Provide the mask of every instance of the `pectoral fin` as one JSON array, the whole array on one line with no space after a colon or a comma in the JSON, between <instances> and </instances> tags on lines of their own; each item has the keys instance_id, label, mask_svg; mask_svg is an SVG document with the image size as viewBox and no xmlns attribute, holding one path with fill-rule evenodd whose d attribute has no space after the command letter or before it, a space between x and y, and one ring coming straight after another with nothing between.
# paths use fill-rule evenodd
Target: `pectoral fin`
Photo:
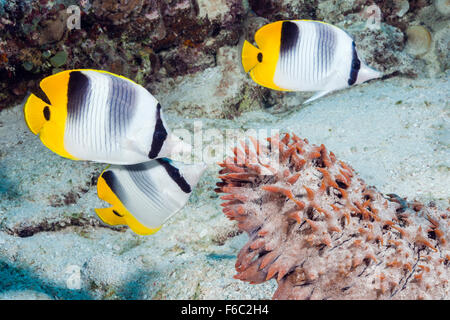
<instances>
[{"instance_id":1,"label":"pectoral fin","mask_svg":"<svg viewBox=\"0 0 450 320\"><path fill-rule=\"evenodd\" d=\"M320 91L315 94L310 98L306 100L303 104L307 104L324 96L333 91L334 90L322 90L324 91Z\"/></svg>"}]
</instances>

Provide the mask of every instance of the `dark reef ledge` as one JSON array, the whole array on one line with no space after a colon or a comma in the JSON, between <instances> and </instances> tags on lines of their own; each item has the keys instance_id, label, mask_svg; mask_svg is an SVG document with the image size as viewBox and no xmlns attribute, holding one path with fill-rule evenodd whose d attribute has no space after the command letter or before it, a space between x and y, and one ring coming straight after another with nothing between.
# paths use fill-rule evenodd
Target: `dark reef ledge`
<instances>
[{"instance_id":1,"label":"dark reef ledge","mask_svg":"<svg viewBox=\"0 0 450 320\"><path fill-rule=\"evenodd\" d=\"M367 28L367 1L359 0L337 1L295 0L213 0L119 0L38 0L0 0L0 110L23 101L28 92L36 88L40 79L63 69L86 68L101 69L127 76L155 93L166 90L169 83L220 65L220 48L230 47L238 53L229 62L240 68L239 43L245 38L252 41L255 31L264 24L281 19L316 19L335 24L349 32L354 38L367 63L386 74L413 76L433 75L448 68L450 59L448 50L449 38L445 27L448 23L448 16L436 10L432 1L412 1L405 7L403 1L375 1L381 11L379 28ZM244 92L217 93L222 100L216 110L226 109L224 112L214 112L212 117L231 118L245 111L239 104L243 99L232 99L237 94L255 100L260 109L279 104L283 98L269 90L258 89L237 79ZM412 25L422 25L433 35L428 54L415 57L405 50L407 28ZM73 21L73 12L67 10L72 5L78 5L81 29L68 29L67 21ZM202 112L193 112L193 116L203 116ZM239 69L241 79L245 77L243 71Z\"/></svg>"}]
</instances>

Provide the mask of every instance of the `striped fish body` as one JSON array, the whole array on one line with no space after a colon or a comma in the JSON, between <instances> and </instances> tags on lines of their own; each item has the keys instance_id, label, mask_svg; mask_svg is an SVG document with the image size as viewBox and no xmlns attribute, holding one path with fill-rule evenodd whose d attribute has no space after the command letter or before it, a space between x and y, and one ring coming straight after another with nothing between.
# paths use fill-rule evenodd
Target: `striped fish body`
<instances>
[{"instance_id":1,"label":"striped fish body","mask_svg":"<svg viewBox=\"0 0 450 320\"><path fill-rule=\"evenodd\" d=\"M352 63L353 41L343 30L331 25L315 21L293 21L284 23L282 27L280 50L279 57L273 81L277 86L294 91L313 91L325 89L340 89L348 86L348 82Z\"/></svg>"},{"instance_id":2,"label":"striped fish body","mask_svg":"<svg viewBox=\"0 0 450 320\"><path fill-rule=\"evenodd\" d=\"M128 226L135 232L142 235L147 235L158 231L162 224L174 214L184 207L187 202L192 191L205 169L204 164L195 164L189 165L163 158L148 162L129 166L111 166L104 171L99 178L97 186L98 196L112 205L110 208L96 209L97 214L106 223L113 225L123 224Z\"/></svg>"},{"instance_id":3,"label":"striped fish body","mask_svg":"<svg viewBox=\"0 0 450 320\"><path fill-rule=\"evenodd\" d=\"M42 142L53 151L61 155L72 159L89 160L114 164L135 164L170 155L174 148L187 149L184 145L170 134L165 124L160 104L145 88L126 78L103 71L91 70L68 70L44 79L41 83L41 88L46 97L42 100L32 94L25 105L25 117L30 128L35 134L39 133ZM47 112L44 121L40 118L46 108Z\"/></svg>"},{"instance_id":4,"label":"striped fish body","mask_svg":"<svg viewBox=\"0 0 450 320\"><path fill-rule=\"evenodd\" d=\"M303 20L292 20L275 22L262 27L255 35L255 41L260 48L255 47L246 41L242 51L242 60L245 71L250 73L253 80L262 85L276 90L295 91L319 91L321 95L378 77L380 73L368 67L359 59L355 44L351 37L344 31L332 25L317 21Z\"/></svg>"}]
</instances>

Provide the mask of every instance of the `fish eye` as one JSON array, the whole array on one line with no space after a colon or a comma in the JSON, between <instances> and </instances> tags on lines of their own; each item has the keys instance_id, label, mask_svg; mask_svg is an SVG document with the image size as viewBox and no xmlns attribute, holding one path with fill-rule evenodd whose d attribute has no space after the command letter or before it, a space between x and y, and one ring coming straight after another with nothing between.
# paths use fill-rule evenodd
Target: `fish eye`
<instances>
[{"instance_id":1,"label":"fish eye","mask_svg":"<svg viewBox=\"0 0 450 320\"><path fill-rule=\"evenodd\" d=\"M123 217L123 215L119 214L116 210L112 210L115 215L119 217Z\"/></svg>"},{"instance_id":2,"label":"fish eye","mask_svg":"<svg viewBox=\"0 0 450 320\"><path fill-rule=\"evenodd\" d=\"M263 55L260 51L257 56L257 60L261 63L263 59Z\"/></svg>"},{"instance_id":3,"label":"fish eye","mask_svg":"<svg viewBox=\"0 0 450 320\"><path fill-rule=\"evenodd\" d=\"M50 120L50 109L47 105L43 110L43 114L45 119L48 121Z\"/></svg>"}]
</instances>

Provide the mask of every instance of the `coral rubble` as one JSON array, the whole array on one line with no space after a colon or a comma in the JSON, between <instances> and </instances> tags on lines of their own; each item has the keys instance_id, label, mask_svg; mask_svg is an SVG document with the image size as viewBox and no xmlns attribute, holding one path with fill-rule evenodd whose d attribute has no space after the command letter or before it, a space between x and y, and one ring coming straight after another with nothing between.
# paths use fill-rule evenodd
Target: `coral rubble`
<instances>
[{"instance_id":1,"label":"coral rubble","mask_svg":"<svg viewBox=\"0 0 450 320\"><path fill-rule=\"evenodd\" d=\"M250 137L251 143L241 142L243 149L234 148L234 157L227 157L221 165L220 178L216 191L228 194L220 198L227 201L222 204L224 213L232 220L237 220L239 229L249 234L249 241L239 252L236 264L237 274L235 278L255 284L275 278L279 286L272 298L281 299L449 299L450 257L448 233L450 222L450 212L441 210L432 204L427 206L417 202L409 202L393 194L385 196L364 182L349 165L339 160L323 146L310 145L307 140L287 134L281 139L277 136L267 139L270 144L264 144Z\"/></svg>"},{"instance_id":2,"label":"coral rubble","mask_svg":"<svg viewBox=\"0 0 450 320\"><path fill-rule=\"evenodd\" d=\"M427 29L422 26L411 26L406 30L406 34L408 39L406 48L410 54L417 56L424 54L428 52L431 46L431 42L432 42L430 33Z\"/></svg>"}]
</instances>

